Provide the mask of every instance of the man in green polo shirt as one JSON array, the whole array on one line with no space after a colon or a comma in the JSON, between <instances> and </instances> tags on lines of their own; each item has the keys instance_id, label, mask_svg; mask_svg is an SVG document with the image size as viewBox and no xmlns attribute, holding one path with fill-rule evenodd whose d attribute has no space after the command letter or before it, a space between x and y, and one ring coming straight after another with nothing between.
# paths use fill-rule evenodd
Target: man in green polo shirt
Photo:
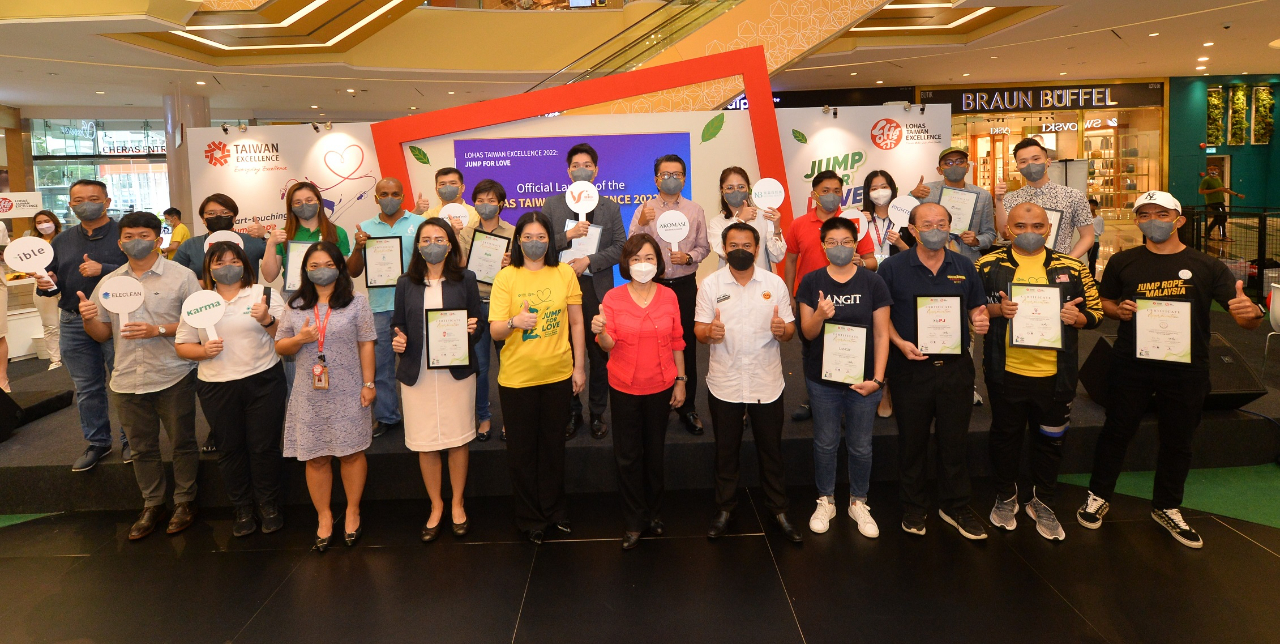
<instances>
[{"instance_id":1,"label":"man in green polo shirt","mask_svg":"<svg viewBox=\"0 0 1280 644\"><path fill-rule=\"evenodd\" d=\"M1244 200L1244 195L1233 191L1226 187L1221 178L1222 173L1220 167L1211 165L1206 169L1206 175L1200 184L1198 193L1203 195L1206 207L1214 212L1214 216L1206 231L1206 236L1212 241L1214 229L1219 231L1219 241L1229 242L1233 241L1226 233L1227 214L1226 195L1228 194Z\"/></svg>"}]
</instances>

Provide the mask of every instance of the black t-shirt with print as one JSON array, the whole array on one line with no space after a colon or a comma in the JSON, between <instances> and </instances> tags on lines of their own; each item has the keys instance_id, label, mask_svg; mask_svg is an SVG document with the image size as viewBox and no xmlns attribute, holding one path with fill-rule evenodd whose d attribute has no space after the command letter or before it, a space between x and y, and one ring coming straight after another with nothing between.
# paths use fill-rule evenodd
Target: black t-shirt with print
<instances>
[{"instance_id":1,"label":"black t-shirt with print","mask_svg":"<svg viewBox=\"0 0 1280 644\"><path fill-rule=\"evenodd\" d=\"M859 268L847 282L841 283L830 276L826 268L812 271L803 277L796 293L796 300L816 310L819 291L835 305L835 315L830 321L866 326L867 337L864 367L865 380L874 377L874 331L873 314L876 309L892 305L892 300L887 286L881 277L872 271ZM822 332L811 342L801 333L801 339L805 346L804 370L806 379L821 383L823 344Z\"/></svg>"},{"instance_id":2,"label":"black t-shirt with print","mask_svg":"<svg viewBox=\"0 0 1280 644\"><path fill-rule=\"evenodd\" d=\"M1235 295L1236 279L1227 267L1216 259L1189 247L1175 254L1157 254L1142 245L1113 255L1107 263L1099 289L1100 297L1117 302L1139 298L1191 301L1191 309L1191 364L1159 361L1161 367L1207 370L1209 357L1210 313L1212 302L1216 300L1224 309ZM1120 321L1115 350L1116 357L1135 358L1135 321Z\"/></svg>"}]
</instances>

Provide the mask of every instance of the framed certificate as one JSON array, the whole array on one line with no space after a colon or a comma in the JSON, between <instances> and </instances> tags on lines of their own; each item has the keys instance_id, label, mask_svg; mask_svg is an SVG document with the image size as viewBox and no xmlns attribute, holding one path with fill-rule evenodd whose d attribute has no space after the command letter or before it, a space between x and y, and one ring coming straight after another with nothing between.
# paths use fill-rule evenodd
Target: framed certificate
<instances>
[{"instance_id":1,"label":"framed certificate","mask_svg":"<svg viewBox=\"0 0 1280 644\"><path fill-rule=\"evenodd\" d=\"M394 287L399 277L404 273L405 267L403 263L403 238L399 236L390 236L386 237L371 237L366 240L364 251L366 284L367 288L377 288Z\"/></svg>"},{"instance_id":2,"label":"framed certificate","mask_svg":"<svg viewBox=\"0 0 1280 644\"><path fill-rule=\"evenodd\" d=\"M510 249L510 238L485 232L477 228L473 232L467 264L467 269L475 273L478 282L492 284L497 274L502 268L503 255Z\"/></svg>"},{"instance_id":3,"label":"framed certificate","mask_svg":"<svg viewBox=\"0 0 1280 644\"><path fill-rule=\"evenodd\" d=\"M926 355L958 355L962 353L962 330L965 323L961 296L916 296L917 330L917 348Z\"/></svg>"},{"instance_id":4,"label":"framed certificate","mask_svg":"<svg viewBox=\"0 0 1280 644\"><path fill-rule=\"evenodd\" d=\"M303 259L306 252L315 242L290 240L286 244L285 267L285 280L284 291L292 293L300 288L303 269Z\"/></svg>"},{"instance_id":5,"label":"framed certificate","mask_svg":"<svg viewBox=\"0 0 1280 644\"><path fill-rule=\"evenodd\" d=\"M1010 321L1009 340L1010 346L1019 348L1063 350L1063 324L1061 320L1062 298L1062 286L1057 284L1014 284L1009 286L1009 298L1019 305L1017 313Z\"/></svg>"},{"instance_id":6,"label":"framed certificate","mask_svg":"<svg viewBox=\"0 0 1280 644\"><path fill-rule=\"evenodd\" d=\"M1191 363L1191 323L1192 307L1189 301L1134 298L1137 310L1134 315L1135 331L1135 352L1137 358L1187 364Z\"/></svg>"},{"instance_id":7,"label":"framed certificate","mask_svg":"<svg viewBox=\"0 0 1280 644\"><path fill-rule=\"evenodd\" d=\"M1045 210L1049 220L1050 227L1046 239L1046 245L1050 248L1055 248L1057 235L1063 212L1059 210L1049 209L1046 208Z\"/></svg>"},{"instance_id":8,"label":"framed certificate","mask_svg":"<svg viewBox=\"0 0 1280 644\"><path fill-rule=\"evenodd\" d=\"M464 309L427 309L425 313L427 367L431 369L442 369L469 365L468 311Z\"/></svg>"},{"instance_id":9,"label":"framed certificate","mask_svg":"<svg viewBox=\"0 0 1280 644\"><path fill-rule=\"evenodd\" d=\"M597 252L602 232L602 226L591 224L586 236L572 240L570 247L560 252L559 261L566 262L583 257L587 257ZM569 230L578 224L578 220L566 220L565 231Z\"/></svg>"},{"instance_id":10,"label":"framed certificate","mask_svg":"<svg viewBox=\"0 0 1280 644\"><path fill-rule=\"evenodd\" d=\"M823 328L823 345L821 378L826 381L848 385L856 384L865 381L865 360L868 331L867 326L827 321Z\"/></svg>"},{"instance_id":11,"label":"framed certificate","mask_svg":"<svg viewBox=\"0 0 1280 644\"><path fill-rule=\"evenodd\" d=\"M943 186L939 203L953 216L950 229L957 234L969 230L975 209L978 196L976 193Z\"/></svg>"}]
</instances>

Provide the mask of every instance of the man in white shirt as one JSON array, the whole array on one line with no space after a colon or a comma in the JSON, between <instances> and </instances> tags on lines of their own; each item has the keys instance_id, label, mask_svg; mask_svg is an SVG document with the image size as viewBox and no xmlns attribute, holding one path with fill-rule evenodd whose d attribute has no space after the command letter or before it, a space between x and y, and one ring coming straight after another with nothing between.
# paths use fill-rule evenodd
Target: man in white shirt
<instances>
[{"instance_id":1,"label":"man in white shirt","mask_svg":"<svg viewBox=\"0 0 1280 644\"><path fill-rule=\"evenodd\" d=\"M787 284L776 274L756 268L755 261L761 245L758 230L747 224L735 222L721 232L728 265L705 279L698 290L695 311L695 332L698 342L710 345L710 360L705 380L716 447L716 501L719 508L707 536L714 539L723 535L734 510L739 479L739 456L745 416L750 416L766 507L785 536L796 544L802 541L801 533L789 523L781 447L781 434L784 421L783 393L784 383L779 343L791 340L796 330Z\"/></svg>"},{"instance_id":2,"label":"man in white shirt","mask_svg":"<svg viewBox=\"0 0 1280 644\"><path fill-rule=\"evenodd\" d=\"M1051 238L1047 240L1047 245L1060 253L1069 254L1077 258L1084 258L1092 247L1094 217L1084 194L1079 190L1051 182L1046 172L1051 162L1049 151L1039 142L1033 138L1025 138L1012 149L1018 170L1027 183L1016 191L1005 194L995 214L995 228L1002 231L1007 223L1007 213L1020 203L1031 202L1043 207L1049 215L1051 223L1055 228ZM1078 240L1073 243L1072 236L1078 230Z\"/></svg>"}]
</instances>

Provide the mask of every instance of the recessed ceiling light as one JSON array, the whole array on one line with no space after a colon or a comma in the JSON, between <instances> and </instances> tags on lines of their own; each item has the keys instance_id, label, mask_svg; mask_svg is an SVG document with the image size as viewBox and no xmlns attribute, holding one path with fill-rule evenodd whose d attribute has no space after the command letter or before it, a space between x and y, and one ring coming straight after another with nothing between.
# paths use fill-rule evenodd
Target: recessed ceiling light
<instances>
[{"instance_id":1,"label":"recessed ceiling light","mask_svg":"<svg viewBox=\"0 0 1280 644\"><path fill-rule=\"evenodd\" d=\"M1059 74L1060 76L1064 76L1067 75L1067 72L1060 72Z\"/></svg>"},{"instance_id":2,"label":"recessed ceiling light","mask_svg":"<svg viewBox=\"0 0 1280 644\"><path fill-rule=\"evenodd\" d=\"M1268 45L1269 47L1275 49L1280 49L1280 39L1279 39L1271 41Z\"/></svg>"},{"instance_id":3,"label":"recessed ceiling light","mask_svg":"<svg viewBox=\"0 0 1280 644\"><path fill-rule=\"evenodd\" d=\"M1209 57L1199 57L1197 60L1200 62L1204 62L1209 60Z\"/></svg>"},{"instance_id":4,"label":"recessed ceiling light","mask_svg":"<svg viewBox=\"0 0 1280 644\"><path fill-rule=\"evenodd\" d=\"M346 89L346 92L349 93L355 93L356 90L354 89Z\"/></svg>"},{"instance_id":5,"label":"recessed ceiling light","mask_svg":"<svg viewBox=\"0 0 1280 644\"><path fill-rule=\"evenodd\" d=\"M998 59L998 56L990 56L990 59Z\"/></svg>"},{"instance_id":6,"label":"recessed ceiling light","mask_svg":"<svg viewBox=\"0 0 1280 644\"><path fill-rule=\"evenodd\" d=\"M317 109L320 107L317 105L311 105L310 108L313 109Z\"/></svg>"},{"instance_id":7,"label":"recessed ceiling light","mask_svg":"<svg viewBox=\"0 0 1280 644\"><path fill-rule=\"evenodd\" d=\"M1203 45L1203 46L1208 47L1212 46L1215 44L1212 42L1205 42Z\"/></svg>"},{"instance_id":8,"label":"recessed ceiling light","mask_svg":"<svg viewBox=\"0 0 1280 644\"><path fill-rule=\"evenodd\" d=\"M1152 32L1154 33L1149 33L1149 36L1152 37L1158 36L1160 35L1159 32Z\"/></svg>"},{"instance_id":9,"label":"recessed ceiling light","mask_svg":"<svg viewBox=\"0 0 1280 644\"><path fill-rule=\"evenodd\" d=\"M880 80L876 81L876 84L883 84L884 81Z\"/></svg>"},{"instance_id":10,"label":"recessed ceiling light","mask_svg":"<svg viewBox=\"0 0 1280 644\"><path fill-rule=\"evenodd\" d=\"M966 77L970 76L970 73L964 73L962 76Z\"/></svg>"},{"instance_id":11,"label":"recessed ceiling light","mask_svg":"<svg viewBox=\"0 0 1280 644\"><path fill-rule=\"evenodd\" d=\"M206 85L206 82L204 81L197 81L196 84L199 85Z\"/></svg>"},{"instance_id":12,"label":"recessed ceiling light","mask_svg":"<svg viewBox=\"0 0 1280 644\"><path fill-rule=\"evenodd\" d=\"M456 93L453 91L449 91L448 93L449 95L453 95Z\"/></svg>"},{"instance_id":13,"label":"recessed ceiling light","mask_svg":"<svg viewBox=\"0 0 1280 644\"><path fill-rule=\"evenodd\" d=\"M57 76L60 74L53 72L48 73L49 76Z\"/></svg>"},{"instance_id":14,"label":"recessed ceiling light","mask_svg":"<svg viewBox=\"0 0 1280 644\"><path fill-rule=\"evenodd\" d=\"M1202 70L1206 69L1206 66L1198 66L1194 69L1198 70Z\"/></svg>"},{"instance_id":15,"label":"recessed ceiling light","mask_svg":"<svg viewBox=\"0 0 1280 644\"><path fill-rule=\"evenodd\" d=\"M1205 76L1211 75L1210 74L1206 72L1207 73L1202 74Z\"/></svg>"},{"instance_id":16,"label":"recessed ceiling light","mask_svg":"<svg viewBox=\"0 0 1280 644\"><path fill-rule=\"evenodd\" d=\"M851 72L850 74L851 76L855 76L858 75L858 72Z\"/></svg>"},{"instance_id":17,"label":"recessed ceiling light","mask_svg":"<svg viewBox=\"0 0 1280 644\"><path fill-rule=\"evenodd\" d=\"M99 95L103 95L107 92L103 91L96 91L95 93Z\"/></svg>"},{"instance_id":18,"label":"recessed ceiling light","mask_svg":"<svg viewBox=\"0 0 1280 644\"><path fill-rule=\"evenodd\" d=\"M325 116L325 113L320 113L319 116Z\"/></svg>"},{"instance_id":19,"label":"recessed ceiling light","mask_svg":"<svg viewBox=\"0 0 1280 644\"><path fill-rule=\"evenodd\" d=\"M412 110L416 110L419 109L415 106L412 106L408 109Z\"/></svg>"}]
</instances>

